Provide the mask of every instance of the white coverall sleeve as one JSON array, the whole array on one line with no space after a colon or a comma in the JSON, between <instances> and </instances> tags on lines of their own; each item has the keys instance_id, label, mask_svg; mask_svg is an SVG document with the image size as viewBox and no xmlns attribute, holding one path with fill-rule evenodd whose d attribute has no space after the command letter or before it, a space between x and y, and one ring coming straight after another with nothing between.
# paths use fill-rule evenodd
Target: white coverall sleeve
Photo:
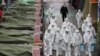
<instances>
[{"instance_id":1,"label":"white coverall sleeve","mask_svg":"<svg viewBox=\"0 0 100 56\"><path fill-rule=\"evenodd\" d=\"M93 26L93 33L96 37L96 32Z\"/></svg>"},{"instance_id":2,"label":"white coverall sleeve","mask_svg":"<svg viewBox=\"0 0 100 56\"><path fill-rule=\"evenodd\" d=\"M45 32L44 38L43 42L45 47L48 45L46 44L48 40L46 34L48 33Z\"/></svg>"},{"instance_id":3,"label":"white coverall sleeve","mask_svg":"<svg viewBox=\"0 0 100 56\"><path fill-rule=\"evenodd\" d=\"M83 32L85 31L84 28L84 23L83 23L81 28Z\"/></svg>"}]
</instances>

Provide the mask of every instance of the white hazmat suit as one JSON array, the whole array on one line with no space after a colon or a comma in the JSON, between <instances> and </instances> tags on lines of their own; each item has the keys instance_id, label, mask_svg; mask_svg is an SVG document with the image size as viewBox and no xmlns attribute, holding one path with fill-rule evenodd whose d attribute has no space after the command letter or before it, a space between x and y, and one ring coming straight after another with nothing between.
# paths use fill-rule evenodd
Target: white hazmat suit
<instances>
[{"instance_id":1,"label":"white hazmat suit","mask_svg":"<svg viewBox=\"0 0 100 56\"><path fill-rule=\"evenodd\" d=\"M82 27L81 26L81 20L83 16L83 12L82 14L81 10L78 10L77 14L76 12L76 17L78 28Z\"/></svg>"},{"instance_id":2,"label":"white hazmat suit","mask_svg":"<svg viewBox=\"0 0 100 56\"><path fill-rule=\"evenodd\" d=\"M44 35L44 41L43 39L44 49L44 56L49 56L50 55L49 52L49 46L48 48L49 44L48 46L49 42L47 37L48 33L47 30Z\"/></svg>"},{"instance_id":3,"label":"white hazmat suit","mask_svg":"<svg viewBox=\"0 0 100 56\"><path fill-rule=\"evenodd\" d=\"M92 25L92 18L90 14L89 13L86 19L87 23L91 23Z\"/></svg>"},{"instance_id":4,"label":"white hazmat suit","mask_svg":"<svg viewBox=\"0 0 100 56\"><path fill-rule=\"evenodd\" d=\"M88 27L87 30L84 35L83 37L84 41L84 43L86 46L86 52L87 50L86 54L90 56L92 56L91 51L91 47L92 49L91 45L93 41L91 40L93 40L93 36L91 31Z\"/></svg>"},{"instance_id":5,"label":"white hazmat suit","mask_svg":"<svg viewBox=\"0 0 100 56\"><path fill-rule=\"evenodd\" d=\"M80 52L79 48L80 50L80 45L82 42L82 37L79 31L80 30L76 30L73 35L72 39L73 47L74 45L74 50L75 54L74 52L75 56L79 56L78 55L80 56Z\"/></svg>"},{"instance_id":6,"label":"white hazmat suit","mask_svg":"<svg viewBox=\"0 0 100 56\"><path fill-rule=\"evenodd\" d=\"M55 35L53 35L55 34L51 32L48 37L49 43L49 52L51 56L52 54L53 44Z\"/></svg>"},{"instance_id":7,"label":"white hazmat suit","mask_svg":"<svg viewBox=\"0 0 100 56\"><path fill-rule=\"evenodd\" d=\"M49 24L48 29L52 29L50 30L55 33L56 32L57 24L55 22L51 22L53 23Z\"/></svg>"},{"instance_id":8,"label":"white hazmat suit","mask_svg":"<svg viewBox=\"0 0 100 56\"><path fill-rule=\"evenodd\" d=\"M52 47L53 49L52 45L54 40L54 34L52 34L51 29L49 29L45 32L44 39L44 55L47 56L52 55Z\"/></svg>"},{"instance_id":9,"label":"white hazmat suit","mask_svg":"<svg viewBox=\"0 0 100 56\"><path fill-rule=\"evenodd\" d=\"M94 28L90 22L88 26L88 27L90 30L93 36L92 43L92 45L90 46L92 46L91 50L94 51L95 46L93 44L96 44L96 32Z\"/></svg>"},{"instance_id":10,"label":"white hazmat suit","mask_svg":"<svg viewBox=\"0 0 100 56\"><path fill-rule=\"evenodd\" d=\"M67 17L63 23L62 24L61 31L62 37L65 32L65 30L71 28L69 27L70 23L68 20L68 19ZM62 49L65 50L64 44L65 45L64 43L66 42L62 41ZM70 31L69 30L69 32L70 32Z\"/></svg>"},{"instance_id":11,"label":"white hazmat suit","mask_svg":"<svg viewBox=\"0 0 100 56\"><path fill-rule=\"evenodd\" d=\"M48 13L51 17L54 12L54 9L55 8L51 7L48 9Z\"/></svg>"},{"instance_id":12,"label":"white hazmat suit","mask_svg":"<svg viewBox=\"0 0 100 56\"><path fill-rule=\"evenodd\" d=\"M88 26L92 33L94 37L96 36L96 32L94 28L90 22L88 25Z\"/></svg>"},{"instance_id":13,"label":"white hazmat suit","mask_svg":"<svg viewBox=\"0 0 100 56\"><path fill-rule=\"evenodd\" d=\"M71 23L70 23L68 27L70 28L68 28L71 34L72 36L77 28L76 27L76 26Z\"/></svg>"},{"instance_id":14,"label":"white hazmat suit","mask_svg":"<svg viewBox=\"0 0 100 56\"><path fill-rule=\"evenodd\" d=\"M70 24L71 24L68 20L68 18L66 18L64 22L62 24L62 30L65 26L68 30Z\"/></svg>"},{"instance_id":15,"label":"white hazmat suit","mask_svg":"<svg viewBox=\"0 0 100 56\"><path fill-rule=\"evenodd\" d=\"M55 22L56 24L57 18L54 16L53 15L51 19L50 17L50 24Z\"/></svg>"},{"instance_id":16,"label":"white hazmat suit","mask_svg":"<svg viewBox=\"0 0 100 56\"><path fill-rule=\"evenodd\" d=\"M85 19L83 23L82 22L82 27L81 27L83 34L84 34L88 26L87 21Z\"/></svg>"},{"instance_id":17,"label":"white hazmat suit","mask_svg":"<svg viewBox=\"0 0 100 56\"><path fill-rule=\"evenodd\" d=\"M71 42L71 37L72 37L69 31L70 30L66 30L64 34L63 32L63 36L62 34L64 41L64 45L65 43L64 48L65 46L64 50L65 48L65 56L71 56L71 46L70 48Z\"/></svg>"},{"instance_id":18,"label":"white hazmat suit","mask_svg":"<svg viewBox=\"0 0 100 56\"><path fill-rule=\"evenodd\" d=\"M57 28L56 34L55 35L55 39L54 44L56 52L56 56L60 55L62 51L61 49L62 37L61 33L60 32L60 28Z\"/></svg>"}]
</instances>

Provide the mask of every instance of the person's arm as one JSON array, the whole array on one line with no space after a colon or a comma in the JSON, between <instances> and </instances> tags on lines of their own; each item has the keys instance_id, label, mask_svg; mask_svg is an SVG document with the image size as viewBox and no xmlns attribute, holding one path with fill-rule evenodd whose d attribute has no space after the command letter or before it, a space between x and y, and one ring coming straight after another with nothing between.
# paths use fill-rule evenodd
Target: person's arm
<instances>
[{"instance_id":1,"label":"person's arm","mask_svg":"<svg viewBox=\"0 0 100 56\"><path fill-rule=\"evenodd\" d=\"M68 8L66 6L66 12L68 15Z\"/></svg>"},{"instance_id":2,"label":"person's arm","mask_svg":"<svg viewBox=\"0 0 100 56\"><path fill-rule=\"evenodd\" d=\"M60 12L62 15L62 8L61 6Z\"/></svg>"},{"instance_id":3,"label":"person's arm","mask_svg":"<svg viewBox=\"0 0 100 56\"><path fill-rule=\"evenodd\" d=\"M96 37L96 32L93 26L93 33Z\"/></svg>"},{"instance_id":4,"label":"person's arm","mask_svg":"<svg viewBox=\"0 0 100 56\"><path fill-rule=\"evenodd\" d=\"M84 24L82 24L81 28L84 33Z\"/></svg>"},{"instance_id":5,"label":"person's arm","mask_svg":"<svg viewBox=\"0 0 100 56\"><path fill-rule=\"evenodd\" d=\"M86 36L84 34L83 39L85 45L86 43Z\"/></svg>"}]
</instances>

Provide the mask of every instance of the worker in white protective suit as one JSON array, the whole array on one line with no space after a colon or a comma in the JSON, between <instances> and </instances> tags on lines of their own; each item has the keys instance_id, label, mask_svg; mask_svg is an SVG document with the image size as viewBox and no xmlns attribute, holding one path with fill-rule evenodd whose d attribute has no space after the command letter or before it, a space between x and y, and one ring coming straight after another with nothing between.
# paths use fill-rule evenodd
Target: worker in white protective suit
<instances>
[{"instance_id":1,"label":"worker in white protective suit","mask_svg":"<svg viewBox=\"0 0 100 56\"><path fill-rule=\"evenodd\" d=\"M65 50L65 56L71 56L71 46L70 48L71 44L71 37L72 37L69 31L69 30L66 29L65 34L64 32L62 36L64 41L65 46L64 44Z\"/></svg>"},{"instance_id":2,"label":"worker in white protective suit","mask_svg":"<svg viewBox=\"0 0 100 56\"><path fill-rule=\"evenodd\" d=\"M88 25L88 26L92 33L95 38L96 36L96 32L94 28L90 22Z\"/></svg>"},{"instance_id":3,"label":"worker in white protective suit","mask_svg":"<svg viewBox=\"0 0 100 56\"><path fill-rule=\"evenodd\" d=\"M62 24L62 30L65 26L67 29L70 23L67 17L64 22Z\"/></svg>"},{"instance_id":4,"label":"worker in white protective suit","mask_svg":"<svg viewBox=\"0 0 100 56\"><path fill-rule=\"evenodd\" d=\"M69 28L70 23L67 17L62 24L61 28L61 32L63 32L62 35L64 32L62 31L64 31Z\"/></svg>"},{"instance_id":5,"label":"worker in white protective suit","mask_svg":"<svg viewBox=\"0 0 100 56\"><path fill-rule=\"evenodd\" d=\"M57 28L55 36L55 39L54 44L56 52L56 56L61 55L62 51L61 49L62 45L61 47L62 40L62 36L60 32L60 28Z\"/></svg>"},{"instance_id":6,"label":"worker in white protective suit","mask_svg":"<svg viewBox=\"0 0 100 56\"><path fill-rule=\"evenodd\" d=\"M49 35L48 33L47 36L46 36L48 41L48 45L47 43L49 50L48 49L49 55L52 55L53 44L55 35L54 32L53 34L51 29L49 30L48 31Z\"/></svg>"},{"instance_id":7,"label":"worker in white protective suit","mask_svg":"<svg viewBox=\"0 0 100 56\"><path fill-rule=\"evenodd\" d=\"M45 15L47 24L48 23L50 23L50 19L51 19L54 12L52 11L54 11L53 7L51 7L43 13L45 13Z\"/></svg>"},{"instance_id":8,"label":"worker in white protective suit","mask_svg":"<svg viewBox=\"0 0 100 56\"><path fill-rule=\"evenodd\" d=\"M48 29L51 29L51 31L54 35L55 34L57 26L56 23L51 23L48 27Z\"/></svg>"},{"instance_id":9,"label":"worker in white protective suit","mask_svg":"<svg viewBox=\"0 0 100 56\"><path fill-rule=\"evenodd\" d=\"M92 40L94 39L93 36L93 35L90 29L88 27L87 30L84 35L83 37L85 46L86 48L86 55L91 56L92 56L91 51L92 51L91 48L92 48L91 45L93 42Z\"/></svg>"},{"instance_id":10,"label":"worker in white protective suit","mask_svg":"<svg viewBox=\"0 0 100 56\"><path fill-rule=\"evenodd\" d=\"M61 29L60 31L61 33L62 36L65 32L66 28L66 26L62 28ZM62 48L61 46L62 50L65 50L64 44L65 46L64 42L65 43L62 39L62 44L61 42Z\"/></svg>"},{"instance_id":11,"label":"worker in white protective suit","mask_svg":"<svg viewBox=\"0 0 100 56\"><path fill-rule=\"evenodd\" d=\"M62 23L62 30L65 26L66 28L67 22L68 24L68 19L64 19L66 20Z\"/></svg>"},{"instance_id":12,"label":"worker in white protective suit","mask_svg":"<svg viewBox=\"0 0 100 56\"><path fill-rule=\"evenodd\" d=\"M55 32L56 28L57 28L57 24L54 22L53 22L49 24L48 29L50 29Z\"/></svg>"},{"instance_id":13,"label":"worker in white protective suit","mask_svg":"<svg viewBox=\"0 0 100 56\"><path fill-rule=\"evenodd\" d=\"M50 19L50 24L55 22L56 24L57 19L53 14L52 17Z\"/></svg>"},{"instance_id":14,"label":"worker in white protective suit","mask_svg":"<svg viewBox=\"0 0 100 56\"><path fill-rule=\"evenodd\" d=\"M84 22L83 22L81 27L82 33L83 34L84 34L88 26L87 21L85 19Z\"/></svg>"},{"instance_id":15,"label":"worker in white protective suit","mask_svg":"<svg viewBox=\"0 0 100 56\"><path fill-rule=\"evenodd\" d=\"M74 55L76 56L80 56L80 45L82 42L82 37L79 31L80 30L76 30L73 35L72 40L73 45L72 43L73 47L74 45Z\"/></svg>"},{"instance_id":16,"label":"worker in white protective suit","mask_svg":"<svg viewBox=\"0 0 100 56\"><path fill-rule=\"evenodd\" d=\"M91 50L94 51L95 46L93 44L96 44L96 32L94 28L90 22L88 25L88 26L90 30L92 33L93 37L92 41L92 46Z\"/></svg>"},{"instance_id":17,"label":"worker in white protective suit","mask_svg":"<svg viewBox=\"0 0 100 56\"><path fill-rule=\"evenodd\" d=\"M70 23L67 17L62 24L61 29L61 34L63 35L64 34L66 29L70 29L69 28ZM62 49L65 50L64 44L65 45L64 43L66 42L62 41Z\"/></svg>"},{"instance_id":18,"label":"worker in white protective suit","mask_svg":"<svg viewBox=\"0 0 100 56\"><path fill-rule=\"evenodd\" d=\"M77 26L78 24L78 30L81 26L81 21L83 16L83 12L82 14L81 10L78 10L78 12L76 14Z\"/></svg>"},{"instance_id":19,"label":"worker in white protective suit","mask_svg":"<svg viewBox=\"0 0 100 56\"><path fill-rule=\"evenodd\" d=\"M88 14L88 16L86 18L87 23L91 23L92 25L92 18L90 14Z\"/></svg>"},{"instance_id":20,"label":"worker in white protective suit","mask_svg":"<svg viewBox=\"0 0 100 56\"><path fill-rule=\"evenodd\" d=\"M69 29L72 36L77 28L76 27L76 26L71 23L70 22Z\"/></svg>"},{"instance_id":21,"label":"worker in white protective suit","mask_svg":"<svg viewBox=\"0 0 100 56\"><path fill-rule=\"evenodd\" d=\"M44 56L49 56L50 55L49 48L49 38L48 38L51 30L49 29L45 31L43 43L44 45Z\"/></svg>"},{"instance_id":22,"label":"worker in white protective suit","mask_svg":"<svg viewBox=\"0 0 100 56\"><path fill-rule=\"evenodd\" d=\"M67 27L63 27L63 29L62 27L60 31L61 33L62 34L65 32L66 28Z\"/></svg>"},{"instance_id":23,"label":"worker in white protective suit","mask_svg":"<svg viewBox=\"0 0 100 56\"><path fill-rule=\"evenodd\" d=\"M48 29L51 29L52 34L55 35L56 31L56 28L58 28L56 24L57 23L52 22L54 23L51 23L48 27ZM53 49L55 49L54 45L53 44ZM54 37L54 38L55 38L56 37Z\"/></svg>"},{"instance_id":24,"label":"worker in white protective suit","mask_svg":"<svg viewBox=\"0 0 100 56\"><path fill-rule=\"evenodd\" d=\"M48 9L48 13L51 17L54 12L54 10L53 6Z\"/></svg>"}]
</instances>

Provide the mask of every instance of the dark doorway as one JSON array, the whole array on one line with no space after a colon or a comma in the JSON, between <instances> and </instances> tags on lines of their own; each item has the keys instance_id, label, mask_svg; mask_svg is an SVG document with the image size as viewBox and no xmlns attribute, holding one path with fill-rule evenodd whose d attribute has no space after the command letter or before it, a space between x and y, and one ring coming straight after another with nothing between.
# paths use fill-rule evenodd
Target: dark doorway
<instances>
[{"instance_id":1,"label":"dark doorway","mask_svg":"<svg viewBox=\"0 0 100 56\"><path fill-rule=\"evenodd\" d=\"M77 9L83 10L85 4L85 0L70 0L71 5L76 9L79 10Z\"/></svg>"}]
</instances>

